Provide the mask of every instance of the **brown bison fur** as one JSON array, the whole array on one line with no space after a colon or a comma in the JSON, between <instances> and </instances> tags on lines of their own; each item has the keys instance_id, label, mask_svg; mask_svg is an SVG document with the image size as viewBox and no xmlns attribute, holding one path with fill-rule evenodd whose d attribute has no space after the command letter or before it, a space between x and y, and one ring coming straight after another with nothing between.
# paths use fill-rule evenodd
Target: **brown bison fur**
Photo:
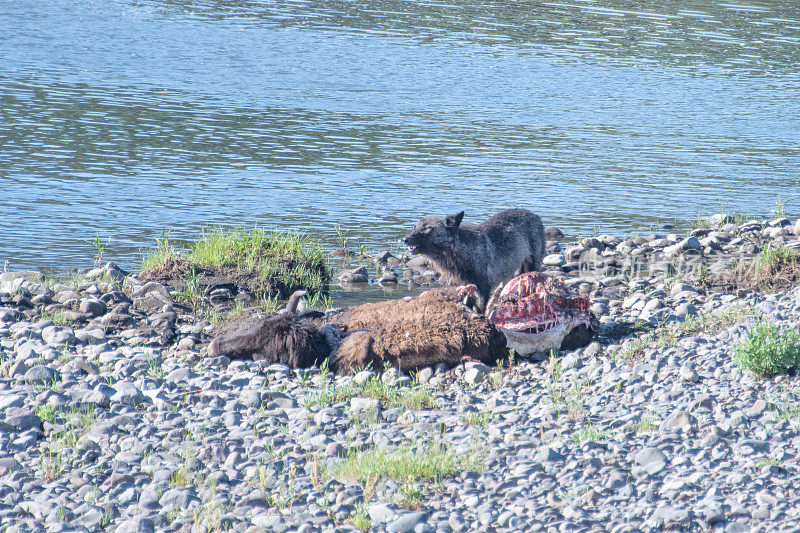
<instances>
[{"instance_id":1,"label":"brown bison fur","mask_svg":"<svg viewBox=\"0 0 800 533\"><path fill-rule=\"evenodd\" d=\"M338 370L349 370L370 367L379 371L388 362L403 371L416 370L439 363L458 364L464 356L491 363L507 355L506 340L503 334L482 315L473 312L461 303L458 289L452 287L431 290L415 298L359 305L345 312L332 323L348 333L334 357L333 366Z\"/></svg>"},{"instance_id":2,"label":"brown bison fur","mask_svg":"<svg viewBox=\"0 0 800 533\"><path fill-rule=\"evenodd\" d=\"M330 356L331 349L325 337L319 330L319 325L313 320L304 320L291 313L269 316L254 316L231 323L222 328L218 335L209 345L208 352L209 356L225 355L233 359L250 359L272 363L281 363L293 368L306 368L320 363Z\"/></svg>"}]
</instances>

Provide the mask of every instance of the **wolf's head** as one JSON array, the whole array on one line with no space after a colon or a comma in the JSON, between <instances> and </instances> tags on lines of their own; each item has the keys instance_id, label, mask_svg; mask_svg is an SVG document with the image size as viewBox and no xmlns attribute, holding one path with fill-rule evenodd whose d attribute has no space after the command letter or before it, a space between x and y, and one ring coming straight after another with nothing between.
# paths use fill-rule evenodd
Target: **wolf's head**
<instances>
[{"instance_id":1,"label":"wolf's head","mask_svg":"<svg viewBox=\"0 0 800 533\"><path fill-rule=\"evenodd\" d=\"M433 254L444 249L454 246L456 232L464 216L464 212L462 211L456 214L445 217L426 217L417 222L412 232L407 235L404 239L405 244L408 245L412 253Z\"/></svg>"}]
</instances>

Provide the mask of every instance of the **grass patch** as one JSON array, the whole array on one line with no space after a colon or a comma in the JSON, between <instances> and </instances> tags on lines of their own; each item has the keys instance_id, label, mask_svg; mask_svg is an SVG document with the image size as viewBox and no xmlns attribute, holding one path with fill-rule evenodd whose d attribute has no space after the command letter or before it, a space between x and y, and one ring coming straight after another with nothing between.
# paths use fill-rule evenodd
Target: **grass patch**
<instances>
[{"instance_id":1,"label":"grass patch","mask_svg":"<svg viewBox=\"0 0 800 533\"><path fill-rule=\"evenodd\" d=\"M252 230L238 229L226 231L218 226L204 232L199 240L189 244L187 249L177 249L170 240L168 231L157 242L157 247L142 259L143 276L148 279L159 279L176 277L184 281L178 290L186 291L189 298L201 287L206 276L227 275L235 281L237 277L248 277L248 288L260 299L266 296L288 297L294 290L305 289L310 295L327 294L330 277L326 262L326 254L320 245L306 236L274 231L264 231L255 226ZM193 277L196 286L192 287Z\"/></svg>"},{"instance_id":2,"label":"grass patch","mask_svg":"<svg viewBox=\"0 0 800 533\"><path fill-rule=\"evenodd\" d=\"M756 466L759 469L765 466L776 465L774 466L779 466L783 463L780 459L774 458L765 458L757 463Z\"/></svg>"},{"instance_id":3,"label":"grass patch","mask_svg":"<svg viewBox=\"0 0 800 533\"><path fill-rule=\"evenodd\" d=\"M769 243L761 252L751 259L737 261L732 268L729 284L759 291L769 291L800 284L800 255L795 251L783 246L776 246Z\"/></svg>"},{"instance_id":4,"label":"grass patch","mask_svg":"<svg viewBox=\"0 0 800 533\"><path fill-rule=\"evenodd\" d=\"M39 466L42 471L42 479L47 482L51 481L59 477L64 470L65 466L59 453L48 451L41 455L40 454Z\"/></svg>"},{"instance_id":5,"label":"grass patch","mask_svg":"<svg viewBox=\"0 0 800 533\"><path fill-rule=\"evenodd\" d=\"M380 400L383 407L400 407L413 410L428 409L435 407L433 393L430 388L419 385L408 387L402 387L387 383L374 376L362 383L352 382L339 386L329 377L326 364L322 364L321 385L306 401L306 407L319 406L328 406L357 397L375 398Z\"/></svg>"},{"instance_id":6,"label":"grass patch","mask_svg":"<svg viewBox=\"0 0 800 533\"><path fill-rule=\"evenodd\" d=\"M768 244L764 250L754 258L754 274L756 279L760 285L775 286L798 283L800 276L800 255L794 251L782 246L775 246Z\"/></svg>"},{"instance_id":7,"label":"grass patch","mask_svg":"<svg viewBox=\"0 0 800 533\"><path fill-rule=\"evenodd\" d=\"M477 412L475 413L470 413L462 416L462 420L466 426L474 426L484 428L493 420L494 416L491 412Z\"/></svg>"},{"instance_id":8,"label":"grass patch","mask_svg":"<svg viewBox=\"0 0 800 533\"><path fill-rule=\"evenodd\" d=\"M399 494L398 503L405 507L416 509L420 508L424 502L428 488L428 484L422 484L411 482L407 482L400 486L398 490Z\"/></svg>"},{"instance_id":9,"label":"grass patch","mask_svg":"<svg viewBox=\"0 0 800 533\"><path fill-rule=\"evenodd\" d=\"M363 531L369 530L371 526L371 520L369 517L368 512L365 506L359 506L355 512L352 517L352 522L353 526Z\"/></svg>"},{"instance_id":10,"label":"grass patch","mask_svg":"<svg viewBox=\"0 0 800 533\"><path fill-rule=\"evenodd\" d=\"M800 394L796 393L789 393L775 399L775 409L778 419L790 421L800 419Z\"/></svg>"},{"instance_id":11,"label":"grass patch","mask_svg":"<svg viewBox=\"0 0 800 533\"><path fill-rule=\"evenodd\" d=\"M636 429L637 433L646 433L655 431L659 428L652 420L648 414L642 414L640 417L639 422Z\"/></svg>"},{"instance_id":12,"label":"grass patch","mask_svg":"<svg viewBox=\"0 0 800 533\"><path fill-rule=\"evenodd\" d=\"M205 476L199 472L192 472L189 466L189 461L195 454L195 449L191 446L187 446L182 450L181 455L183 460L183 464L171 473L167 481L169 487L172 488L188 486L193 486L198 487L204 481Z\"/></svg>"},{"instance_id":13,"label":"grass patch","mask_svg":"<svg viewBox=\"0 0 800 533\"><path fill-rule=\"evenodd\" d=\"M575 443L581 445L589 441L598 442L606 440L610 437L604 432L602 432L592 426L588 426L580 429L572 434L572 438Z\"/></svg>"},{"instance_id":14,"label":"grass patch","mask_svg":"<svg viewBox=\"0 0 800 533\"><path fill-rule=\"evenodd\" d=\"M39 319L43 321L47 320L51 321L54 325L63 326L71 326L77 323L68 317L67 313L63 310L57 311L53 313L48 313L43 308Z\"/></svg>"},{"instance_id":15,"label":"grass patch","mask_svg":"<svg viewBox=\"0 0 800 533\"><path fill-rule=\"evenodd\" d=\"M172 488L188 486L192 484L189 480L189 476L187 470L182 467L171 473L168 479L168 486Z\"/></svg>"},{"instance_id":16,"label":"grass patch","mask_svg":"<svg viewBox=\"0 0 800 533\"><path fill-rule=\"evenodd\" d=\"M590 383L583 379L578 375L574 375L569 383L562 381L562 369L561 360L552 349L550 355L547 365L549 375L546 384L545 384L548 396L558 415L565 406L567 414L574 418L580 418L585 409L584 401L585 389Z\"/></svg>"},{"instance_id":17,"label":"grass patch","mask_svg":"<svg viewBox=\"0 0 800 533\"><path fill-rule=\"evenodd\" d=\"M796 370L800 365L800 331L793 327L780 327L769 321L762 320L755 323L748 331L747 336L736 348L734 352L734 363L741 368L749 370L761 377L767 377Z\"/></svg>"},{"instance_id":18,"label":"grass patch","mask_svg":"<svg viewBox=\"0 0 800 533\"><path fill-rule=\"evenodd\" d=\"M50 423L55 423L57 418L57 413L51 405L47 404L39 404L34 407L34 412L43 422L46 421Z\"/></svg>"},{"instance_id":19,"label":"grass patch","mask_svg":"<svg viewBox=\"0 0 800 533\"><path fill-rule=\"evenodd\" d=\"M617 354L624 359L635 359L642 356L646 348L668 347L673 346L682 338L703 333L712 333L731 326L758 315L758 311L750 307L734 306L717 313L704 313L697 316L687 317L685 321L673 323L659 328L640 338L627 343L623 347Z\"/></svg>"},{"instance_id":20,"label":"grass patch","mask_svg":"<svg viewBox=\"0 0 800 533\"><path fill-rule=\"evenodd\" d=\"M54 431L48 435L51 449L58 453L65 450L72 450L91 429L97 418L97 414L94 408L86 406L80 409L76 408L64 413L57 411L47 404L42 404L35 407L34 411L42 420L55 424L61 421L63 428L59 431Z\"/></svg>"},{"instance_id":21,"label":"grass patch","mask_svg":"<svg viewBox=\"0 0 800 533\"><path fill-rule=\"evenodd\" d=\"M73 449L90 430L97 418L98 417L93 407L84 407L83 409L71 411L67 416L64 430L51 436L51 441L57 448L64 448Z\"/></svg>"},{"instance_id":22,"label":"grass patch","mask_svg":"<svg viewBox=\"0 0 800 533\"><path fill-rule=\"evenodd\" d=\"M0 350L0 377L6 378L10 376L10 370L13 365L15 361L13 354L2 352L4 351Z\"/></svg>"},{"instance_id":23,"label":"grass patch","mask_svg":"<svg viewBox=\"0 0 800 533\"><path fill-rule=\"evenodd\" d=\"M55 292L58 292L67 288L77 290L86 280L84 276L77 272L68 272L70 273L54 276L46 275L42 282L46 287Z\"/></svg>"},{"instance_id":24,"label":"grass patch","mask_svg":"<svg viewBox=\"0 0 800 533\"><path fill-rule=\"evenodd\" d=\"M357 480L366 484L370 479L385 477L406 482L426 481L439 482L444 478L464 471L475 470L478 465L473 456L459 455L454 453L445 446L427 443L406 442L392 451L381 447L372 447L362 451L351 451L336 467L336 477Z\"/></svg>"},{"instance_id":25,"label":"grass patch","mask_svg":"<svg viewBox=\"0 0 800 533\"><path fill-rule=\"evenodd\" d=\"M148 362L147 376L153 379L164 379L166 376L166 371L163 369L161 361L156 357L152 357Z\"/></svg>"}]
</instances>

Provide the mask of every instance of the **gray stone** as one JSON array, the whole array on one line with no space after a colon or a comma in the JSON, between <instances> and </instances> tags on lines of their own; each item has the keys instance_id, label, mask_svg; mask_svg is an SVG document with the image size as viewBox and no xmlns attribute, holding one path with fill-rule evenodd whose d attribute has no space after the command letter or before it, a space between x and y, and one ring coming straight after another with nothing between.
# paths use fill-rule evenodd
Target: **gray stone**
<instances>
[{"instance_id":1,"label":"gray stone","mask_svg":"<svg viewBox=\"0 0 800 533\"><path fill-rule=\"evenodd\" d=\"M9 369L8 374L9 377L14 378L24 377L29 368L23 360L18 360L13 363Z\"/></svg>"},{"instance_id":2,"label":"gray stone","mask_svg":"<svg viewBox=\"0 0 800 533\"><path fill-rule=\"evenodd\" d=\"M357 384L364 384L377 376L374 372L368 370L364 370L356 373L354 377L353 376L353 381Z\"/></svg>"},{"instance_id":3,"label":"gray stone","mask_svg":"<svg viewBox=\"0 0 800 533\"><path fill-rule=\"evenodd\" d=\"M696 306L690 303L681 303L676 307L675 312L676 316L683 318L697 316L699 312Z\"/></svg>"},{"instance_id":4,"label":"gray stone","mask_svg":"<svg viewBox=\"0 0 800 533\"><path fill-rule=\"evenodd\" d=\"M27 297L38 296L52 296L53 292L44 285L38 282L32 281L22 278L15 278L10 284L6 284L7 292L23 295Z\"/></svg>"},{"instance_id":5,"label":"gray stone","mask_svg":"<svg viewBox=\"0 0 800 533\"><path fill-rule=\"evenodd\" d=\"M668 416L661 425L661 431L668 431L688 429L696 425L696 420L694 416L684 411L675 411Z\"/></svg>"},{"instance_id":6,"label":"gray stone","mask_svg":"<svg viewBox=\"0 0 800 533\"><path fill-rule=\"evenodd\" d=\"M21 469L21 465L17 460L12 457L4 457L0 459L0 476L5 476L10 473L13 473Z\"/></svg>"},{"instance_id":7,"label":"gray stone","mask_svg":"<svg viewBox=\"0 0 800 533\"><path fill-rule=\"evenodd\" d=\"M561 230L556 227L550 226L545 227L545 234L546 240L552 241L556 241L564 238L565 236Z\"/></svg>"},{"instance_id":8,"label":"gray stone","mask_svg":"<svg viewBox=\"0 0 800 533\"><path fill-rule=\"evenodd\" d=\"M433 367L425 367L417 372L416 377L417 381L422 384L428 383L428 382L433 376Z\"/></svg>"},{"instance_id":9,"label":"gray stone","mask_svg":"<svg viewBox=\"0 0 800 533\"><path fill-rule=\"evenodd\" d=\"M96 345L103 344L107 340L105 332L102 328L92 328L88 329L80 329L75 331L74 335L77 340L83 343L91 345Z\"/></svg>"},{"instance_id":10,"label":"gray stone","mask_svg":"<svg viewBox=\"0 0 800 533\"><path fill-rule=\"evenodd\" d=\"M267 513L263 514L259 514L252 517L251 522L253 525L268 531L274 531L279 525L283 524L284 521L281 515L276 513Z\"/></svg>"},{"instance_id":11,"label":"gray stone","mask_svg":"<svg viewBox=\"0 0 800 533\"><path fill-rule=\"evenodd\" d=\"M240 402L246 407L258 409L262 404L262 400L260 392L251 390L249 391L244 391L240 396Z\"/></svg>"},{"instance_id":12,"label":"gray stone","mask_svg":"<svg viewBox=\"0 0 800 533\"><path fill-rule=\"evenodd\" d=\"M392 272L386 272L379 278L378 282L382 284L393 284L398 282L398 276Z\"/></svg>"},{"instance_id":13,"label":"gray stone","mask_svg":"<svg viewBox=\"0 0 800 533\"><path fill-rule=\"evenodd\" d=\"M113 262L109 262L104 265L91 270L84 275L87 280L95 280L103 277L107 277L117 282L123 281L129 274L120 268Z\"/></svg>"},{"instance_id":14,"label":"gray stone","mask_svg":"<svg viewBox=\"0 0 800 533\"><path fill-rule=\"evenodd\" d=\"M597 302L591 305L590 311L594 314L598 316L606 315L609 309L607 304L604 302Z\"/></svg>"},{"instance_id":15,"label":"gray stone","mask_svg":"<svg viewBox=\"0 0 800 533\"><path fill-rule=\"evenodd\" d=\"M698 373L694 370L693 365L687 363L682 365L679 371L680 378L684 381L691 382L695 382L699 381L699 377Z\"/></svg>"},{"instance_id":16,"label":"gray stone","mask_svg":"<svg viewBox=\"0 0 800 533\"><path fill-rule=\"evenodd\" d=\"M0 284L5 283L9 283L17 279L23 279L35 282L39 282L43 281L44 277L42 273L37 271L9 271L7 272L0 272Z\"/></svg>"},{"instance_id":17,"label":"gray stone","mask_svg":"<svg viewBox=\"0 0 800 533\"><path fill-rule=\"evenodd\" d=\"M414 271L419 273L431 270L432 266L428 259L420 255L421 256L416 256L409 260L406 264L407 267Z\"/></svg>"},{"instance_id":18,"label":"gray stone","mask_svg":"<svg viewBox=\"0 0 800 533\"><path fill-rule=\"evenodd\" d=\"M565 456L548 446L542 446L536 454L536 460L545 463L563 461L565 458Z\"/></svg>"},{"instance_id":19,"label":"gray stone","mask_svg":"<svg viewBox=\"0 0 800 533\"><path fill-rule=\"evenodd\" d=\"M464 374L463 378L466 383L473 385L483 382L487 377L490 372L489 367L481 363L470 363Z\"/></svg>"},{"instance_id":20,"label":"gray stone","mask_svg":"<svg viewBox=\"0 0 800 533\"><path fill-rule=\"evenodd\" d=\"M108 310L106 305L103 301L92 298L81 300L79 309L82 313L86 313L96 317L105 314Z\"/></svg>"},{"instance_id":21,"label":"gray stone","mask_svg":"<svg viewBox=\"0 0 800 533\"><path fill-rule=\"evenodd\" d=\"M660 450L654 447L645 447L635 455L635 462L641 466L646 466L652 463L666 463L667 459L666 455Z\"/></svg>"},{"instance_id":22,"label":"gray stone","mask_svg":"<svg viewBox=\"0 0 800 533\"><path fill-rule=\"evenodd\" d=\"M105 394L98 390L93 390L88 393L82 398L82 402L89 405L95 405L99 407L106 408L110 407L110 396Z\"/></svg>"},{"instance_id":23,"label":"gray stone","mask_svg":"<svg viewBox=\"0 0 800 533\"><path fill-rule=\"evenodd\" d=\"M746 412L747 416L752 418L756 418L762 415L766 411L768 406L766 401L763 399L757 399L753 404Z\"/></svg>"},{"instance_id":24,"label":"gray stone","mask_svg":"<svg viewBox=\"0 0 800 533\"><path fill-rule=\"evenodd\" d=\"M720 213L709 216L707 219L708 224L713 228L719 227L734 222L733 217L725 214Z\"/></svg>"},{"instance_id":25,"label":"gray stone","mask_svg":"<svg viewBox=\"0 0 800 533\"><path fill-rule=\"evenodd\" d=\"M159 500L160 504L165 511L178 509L187 510L197 507L200 503L199 498L194 494L193 490L184 488L176 488L165 491Z\"/></svg>"},{"instance_id":26,"label":"gray stone","mask_svg":"<svg viewBox=\"0 0 800 533\"><path fill-rule=\"evenodd\" d=\"M104 513L100 508L92 507L85 511L81 515L74 519L74 522L91 530L98 529L104 518Z\"/></svg>"},{"instance_id":27,"label":"gray stone","mask_svg":"<svg viewBox=\"0 0 800 533\"><path fill-rule=\"evenodd\" d=\"M22 407L25 402L24 398L26 397L21 394L9 394L8 393L0 395L0 410L5 409L11 407Z\"/></svg>"},{"instance_id":28,"label":"gray stone","mask_svg":"<svg viewBox=\"0 0 800 533\"><path fill-rule=\"evenodd\" d=\"M689 510L685 507L670 507L658 507L652 514L649 521L656 527L672 528L686 525L689 520L690 516Z\"/></svg>"},{"instance_id":29,"label":"gray stone","mask_svg":"<svg viewBox=\"0 0 800 533\"><path fill-rule=\"evenodd\" d=\"M395 258L391 252L385 250L380 252L373 256L373 262L380 264L386 264L391 258Z\"/></svg>"},{"instance_id":30,"label":"gray stone","mask_svg":"<svg viewBox=\"0 0 800 533\"><path fill-rule=\"evenodd\" d=\"M35 385L48 385L61 380L61 375L59 371L44 365L36 365L26 371L23 378L28 384Z\"/></svg>"},{"instance_id":31,"label":"gray stone","mask_svg":"<svg viewBox=\"0 0 800 533\"><path fill-rule=\"evenodd\" d=\"M337 281L341 283L365 283L369 281L368 272L364 266L353 269L347 270L342 271L337 277Z\"/></svg>"},{"instance_id":32,"label":"gray stone","mask_svg":"<svg viewBox=\"0 0 800 533\"><path fill-rule=\"evenodd\" d=\"M144 296L150 293L157 293L169 299L169 293L166 287L162 284L152 281L143 284L133 292L132 295L135 298Z\"/></svg>"},{"instance_id":33,"label":"gray stone","mask_svg":"<svg viewBox=\"0 0 800 533\"><path fill-rule=\"evenodd\" d=\"M565 264L565 260L564 255L559 253L560 254L551 254L544 257L542 261L542 265L547 266L559 267Z\"/></svg>"},{"instance_id":34,"label":"gray stone","mask_svg":"<svg viewBox=\"0 0 800 533\"><path fill-rule=\"evenodd\" d=\"M354 413L365 412L378 413L381 409L381 403L379 399L369 398L353 397L350 402L351 411Z\"/></svg>"},{"instance_id":35,"label":"gray stone","mask_svg":"<svg viewBox=\"0 0 800 533\"><path fill-rule=\"evenodd\" d=\"M149 402L149 398L142 393L141 390L134 386L133 384L123 381L115 384L116 392L110 398L111 402L118 402L126 405L135 406L140 404Z\"/></svg>"},{"instance_id":36,"label":"gray stone","mask_svg":"<svg viewBox=\"0 0 800 533\"><path fill-rule=\"evenodd\" d=\"M420 512L415 512L407 513L389 523L386 529L387 533L408 533L414 531L417 524L426 520L427 516L426 512L418 511Z\"/></svg>"},{"instance_id":37,"label":"gray stone","mask_svg":"<svg viewBox=\"0 0 800 533\"><path fill-rule=\"evenodd\" d=\"M42 339L46 344L54 346L62 346L66 344L74 344L76 340L73 329L69 327L63 327L52 325L53 326L48 326L42 329Z\"/></svg>"},{"instance_id":38,"label":"gray stone","mask_svg":"<svg viewBox=\"0 0 800 533\"><path fill-rule=\"evenodd\" d=\"M153 533L155 529L152 520L147 518L136 517L138 518L131 518L122 522L114 531L117 533Z\"/></svg>"},{"instance_id":39,"label":"gray stone","mask_svg":"<svg viewBox=\"0 0 800 533\"><path fill-rule=\"evenodd\" d=\"M166 379L167 381L172 382L188 381L197 378L198 374L194 372L191 368L187 367L182 367L171 371L167 374Z\"/></svg>"},{"instance_id":40,"label":"gray stone","mask_svg":"<svg viewBox=\"0 0 800 533\"><path fill-rule=\"evenodd\" d=\"M23 316L20 312L13 308L5 307L0 307L0 323L10 323L15 322Z\"/></svg>"},{"instance_id":41,"label":"gray stone","mask_svg":"<svg viewBox=\"0 0 800 533\"><path fill-rule=\"evenodd\" d=\"M686 238L674 245L664 248L665 255L670 256L678 255L678 254L691 252L696 253L701 253L703 249L702 245L697 237L693 236Z\"/></svg>"},{"instance_id":42,"label":"gray stone","mask_svg":"<svg viewBox=\"0 0 800 533\"><path fill-rule=\"evenodd\" d=\"M24 407L9 407L6 412L4 421L18 431L23 432L32 429L42 430L42 421L33 411Z\"/></svg>"},{"instance_id":43,"label":"gray stone","mask_svg":"<svg viewBox=\"0 0 800 533\"><path fill-rule=\"evenodd\" d=\"M391 519L397 515L397 511L386 503L376 503L368 506L368 514L372 522L376 524L384 523Z\"/></svg>"},{"instance_id":44,"label":"gray stone","mask_svg":"<svg viewBox=\"0 0 800 533\"><path fill-rule=\"evenodd\" d=\"M650 314L664 306L663 303L659 298L655 298L646 302L646 303L642 311L643 314Z\"/></svg>"}]
</instances>

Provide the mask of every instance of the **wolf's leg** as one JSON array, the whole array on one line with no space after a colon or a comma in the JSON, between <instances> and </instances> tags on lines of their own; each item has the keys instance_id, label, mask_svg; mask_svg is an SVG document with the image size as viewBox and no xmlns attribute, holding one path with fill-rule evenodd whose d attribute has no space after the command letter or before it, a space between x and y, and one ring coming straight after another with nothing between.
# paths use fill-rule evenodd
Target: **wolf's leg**
<instances>
[{"instance_id":1,"label":"wolf's leg","mask_svg":"<svg viewBox=\"0 0 800 533\"><path fill-rule=\"evenodd\" d=\"M523 262L518 272L517 271L517 275L519 275L523 274L532 270L533 262L531 258L526 258Z\"/></svg>"}]
</instances>

